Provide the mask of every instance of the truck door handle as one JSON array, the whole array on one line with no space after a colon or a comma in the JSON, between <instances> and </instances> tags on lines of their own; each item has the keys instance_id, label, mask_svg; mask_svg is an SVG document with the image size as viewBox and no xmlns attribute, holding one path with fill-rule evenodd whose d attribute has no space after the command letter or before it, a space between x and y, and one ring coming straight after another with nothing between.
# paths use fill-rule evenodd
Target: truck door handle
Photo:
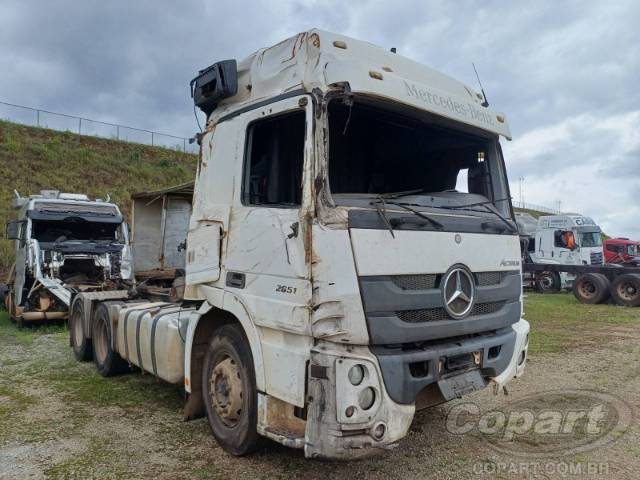
<instances>
[{"instance_id":1,"label":"truck door handle","mask_svg":"<svg viewBox=\"0 0 640 480\"><path fill-rule=\"evenodd\" d=\"M226 279L226 285L230 287L242 289L245 287L245 274L236 272L227 272Z\"/></svg>"}]
</instances>

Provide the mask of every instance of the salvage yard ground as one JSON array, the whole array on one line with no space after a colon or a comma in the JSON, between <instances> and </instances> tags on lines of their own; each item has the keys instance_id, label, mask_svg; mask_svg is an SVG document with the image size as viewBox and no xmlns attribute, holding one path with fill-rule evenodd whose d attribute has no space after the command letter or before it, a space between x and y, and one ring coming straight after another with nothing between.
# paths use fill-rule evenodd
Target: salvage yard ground
<instances>
[{"instance_id":1,"label":"salvage yard ground","mask_svg":"<svg viewBox=\"0 0 640 480\"><path fill-rule=\"evenodd\" d=\"M636 417L621 438L605 447L566 457L547 459L524 459L530 469L542 465L565 465L553 473L548 470L533 475L509 462L524 462L492 449L480 434L458 436L446 431L446 415L455 402L419 413L408 435L396 449L371 459L348 463L306 461L301 452L271 444L257 454L243 458L230 457L217 446L204 419L182 423L180 390L137 372L106 380L96 373L92 363L77 364L68 345L68 330L63 326L16 329L2 311L0 321L0 478L288 478L453 478L526 478L530 476L553 479L569 465L597 465L601 474L593 478L636 479L640 470L640 430ZM530 356L525 376L511 383L509 396L494 396L489 388L465 398L486 411L542 391L584 389L609 393L622 399L637 412L640 407L640 310L606 305L593 306L578 304L570 294L544 295L528 294L525 305L526 317L531 323Z\"/></svg>"}]
</instances>

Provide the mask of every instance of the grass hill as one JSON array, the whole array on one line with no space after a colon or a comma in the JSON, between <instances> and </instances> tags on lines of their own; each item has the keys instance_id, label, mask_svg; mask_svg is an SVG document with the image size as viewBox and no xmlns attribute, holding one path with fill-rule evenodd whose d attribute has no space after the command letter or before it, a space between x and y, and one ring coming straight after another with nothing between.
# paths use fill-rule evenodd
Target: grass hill
<instances>
[{"instance_id":1,"label":"grass hill","mask_svg":"<svg viewBox=\"0 0 640 480\"><path fill-rule=\"evenodd\" d=\"M534 217L536 219L540 217L540 216L551 215L551 214L529 209L517 208L514 207L514 211L517 213L527 213Z\"/></svg>"},{"instance_id":2,"label":"grass hill","mask_svg":"<svg viewBox=\"0 0 640 480\"><path fill-rule=\"evenodd\" d=\"M91 198L104 198L108 193L127 216L130 208L130 194L139 191L158 189L192 180L196 170L197 156L159 147L79 135L68 132L61 132L0 121L0 221L4 224L13 214L11 205L14 197L14 189L24 196L38 192L42 189L53 189L66 192L85 193ZM0 272L7 272L13 262L13 243L1 238L0 243Z\"/></svg>"}]
</instances>

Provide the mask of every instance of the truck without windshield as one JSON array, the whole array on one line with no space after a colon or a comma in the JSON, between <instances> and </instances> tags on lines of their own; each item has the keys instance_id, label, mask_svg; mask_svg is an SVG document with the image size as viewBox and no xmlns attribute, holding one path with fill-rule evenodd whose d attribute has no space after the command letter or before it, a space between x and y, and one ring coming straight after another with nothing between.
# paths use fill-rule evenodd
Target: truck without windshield
<instances>
[{"instance_id":1,"label":"truck without windshield","mask_svg":"<svg viewBox=\"0 0 640 480\"><path fill-rule=\"evenodd\" d=\"M109 376L131 363L169 382L185 385L187 419L206 414L215 438L224 449L239 456L255 449L262 436L304 451L306 456L350 459L390 447L405 436L417 411L492 385L498 390L524 371L529 325L522 317L520 253L499 137L511 137L505 116L489 109L483 96L462 83L394 53L347 37L313 29L255 53L241 62L221 61L200 72L191 84L194 102L207 115L205 130L198 134L200 156L191 205L172 201L175 191L158 192L133 211L133 249L158 260L143 267L162 278L164 245L172 245L183 257L184 269L173 268L173 293L184 291L181 301L148 293L122 301L87 301L78 293L71 316L72 344L79 359L93 357L99 371ZM180 222L175 215L188 215L188 222Z\"/></svg>"}]
</instances>

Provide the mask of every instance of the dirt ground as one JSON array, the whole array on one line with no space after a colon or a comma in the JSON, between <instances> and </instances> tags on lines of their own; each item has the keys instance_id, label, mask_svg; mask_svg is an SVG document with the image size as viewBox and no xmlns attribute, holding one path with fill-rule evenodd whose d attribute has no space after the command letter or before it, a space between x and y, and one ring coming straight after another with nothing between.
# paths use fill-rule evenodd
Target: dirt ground
<instances>
[{"instance_id":1,"label":"dirt ground","mask_svg":"<svg viewBox=\"0 0 640 480\"><path fill-rule=\"evenodd\" d=\"M640 309L625 309L611 305L591 306L578 305L572 296L563 294L544 296L529 294L525 302L525 316L532 324L529 361L525 375L510 384L509 395L494 396L490 388L417 414L408 436L396 448L369 459L348 463L306 460L301 452L272 444L256 454L242 458L231 457L217 446L204 419L183 423L181 413L182 400L180 390L137 372L105 380L95 372L92 363L77 363L68 344L68 332L64 326L17 329L3 316L0 320L0 478L288 478L403 478L449 479L470 478L599 478L638 479L640 470L640 430L636 415L640 406ZM526 455L530 448L544 446L545 438L525 436L513 440L509 451L523 454L502 453L480 432L457 435L447 429L447 413L461 402L474 402L482 411L509 408L525 397L547 391L555 391L554 402L570 402L575 389L602 392L619 397L634 413L629 425L618 429L613 442L581 453L541 458Z\"/></svg>"}]
</instances>

